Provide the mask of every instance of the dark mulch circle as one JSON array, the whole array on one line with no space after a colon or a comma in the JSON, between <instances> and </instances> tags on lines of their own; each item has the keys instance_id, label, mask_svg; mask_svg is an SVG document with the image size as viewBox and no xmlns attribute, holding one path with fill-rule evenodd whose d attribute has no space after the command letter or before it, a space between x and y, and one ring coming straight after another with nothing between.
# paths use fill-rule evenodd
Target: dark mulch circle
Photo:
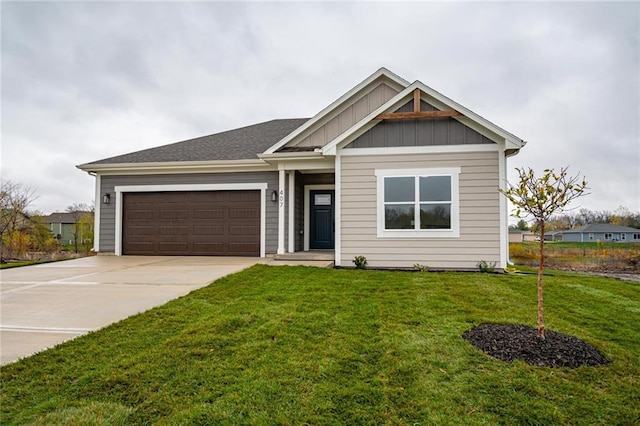
<instances>
[{"instance_id":1,"label":"dark mulch circle","mask_svg":"<svg viewBox=\"0 0 640 426\"><path fill-rule=\"evenodd\" d=\"M465 332L462 337L487 354L504 361L510 362L516 359L521 360L528 364L538 366L577 368L584 365L589 366L605 365L611 362L592 346L575 337L552 331L545 330L545 339L540 339L537 334L537 329L523 325L497 324L482 324Z\"/></svg>"}]
</instances>

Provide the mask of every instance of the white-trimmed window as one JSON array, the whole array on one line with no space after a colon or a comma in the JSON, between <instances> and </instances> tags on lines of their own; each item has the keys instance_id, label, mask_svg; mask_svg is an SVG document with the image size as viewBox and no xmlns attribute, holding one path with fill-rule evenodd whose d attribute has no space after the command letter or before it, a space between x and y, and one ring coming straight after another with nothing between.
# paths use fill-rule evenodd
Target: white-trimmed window
<instances>
[{"instance_id":1,"label":"white-trimmed window","mask_svg":"<svg viewBox=\"0 0 640 426\"><path fill-rule=\"evenodd\" d=\"M594 239L594 235L593 233L589 233L588 236L589 241L593 241Z\"/></svg>"},{"instance_id":2,"label":"white-trimmed window","mask_svg":"<svg viewBox=\"0 0 640 426\"><path fill-rule=\"evenodd\" d=\"M626 233L622 233L620 234L621 240L621 241L625 241L626 239Z\"/></svg>"},{"instance_id":3,"label":"white-trimmed window","mask_svg":"<svg viewBox=\"0 0 640 426\"><path fill-rule=\"evenodd\" d=\"M374 172L377 177L377 209L378 213L377 230L378 237L409 238L427 238L431 237L450 238L459 238L459 181L460 167L455 168L395 169L379 169Z\"/></svg>"},{"instance_id":4,"label":"white-trimmed window","mask_svg":"<svg viewBox=\"0 0 640 426\"><path fill-rule=\"evenodd\" d=\"M607 240L611 240L612 238L612 233L604 233L604 239Z\"/></svg>"},{"instance_id":5,"label":"white-trimmed window","mask_svg":"<svg viewBox=\"0 0 640 426\"><path fill-rule=\"evenodd\" d=\"M633 236L633 240L640 240L640 233L634 233Z\"/></svg>"}]
</instances>

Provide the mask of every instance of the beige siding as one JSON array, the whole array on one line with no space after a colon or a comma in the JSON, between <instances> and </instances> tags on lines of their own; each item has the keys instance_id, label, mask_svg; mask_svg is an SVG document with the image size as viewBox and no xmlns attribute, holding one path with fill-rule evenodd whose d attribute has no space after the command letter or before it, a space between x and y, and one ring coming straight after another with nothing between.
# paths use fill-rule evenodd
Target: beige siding
<instances>
[{"instance_id":1,"label":"beige siding","mask_svg":"<svg viewBox=\"0 0 640 426\"><path fill-rule=\"evenodd\" d=\"M382 82L367 93L356 99L336 116L332 118L298 143L290 146L308 147L313 146L323 146L351 127L390 99L399 92Z\"/></svg>"},{"instance_id":2,"label":"beige siding","mask_svg":"<svg viewBox=\"0 0 640 426\"><path fill-rule=\"evenodd\" d=\"M466 153L396 155L392 156L342 156L341 161L341 264L348 266L356 255L365 255L371 267L412 267L416 262L434 268L475 268L479 260L500 263L500 232L498 178L498 152L471 152ZM431 167L461 167L461 173L459 177L460 215L460 237L451 239L441 238L377 238L377 184L375 169L424 168Z\"/></svg>"}]
</instances>

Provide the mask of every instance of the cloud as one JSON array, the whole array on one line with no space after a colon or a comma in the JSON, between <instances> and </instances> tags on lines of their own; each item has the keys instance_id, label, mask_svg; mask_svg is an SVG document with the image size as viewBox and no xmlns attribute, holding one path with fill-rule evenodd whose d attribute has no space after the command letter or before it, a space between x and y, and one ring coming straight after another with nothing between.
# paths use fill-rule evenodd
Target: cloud
<instances>
[{"instance_id":1,"label":"cloud","mask_svg":"<svg viewBox=\"0 0 640 426\"><path fill-rule=\"evenodd\" d=\"M411 81L418 79L529 142L519 155L510 159L510 166L531 166L538 170L566 165L585 174L594 192L580 204L591 209L614 209L621 204L640 211L640 42L639 3L362 3L76 2L4 2L2 6L2 177L34 186L40 194L36 207L45 213L94 198L93 179L73 167L82 163L272 119L313 116L382 65Z\"/></svg>"}]
</instances>

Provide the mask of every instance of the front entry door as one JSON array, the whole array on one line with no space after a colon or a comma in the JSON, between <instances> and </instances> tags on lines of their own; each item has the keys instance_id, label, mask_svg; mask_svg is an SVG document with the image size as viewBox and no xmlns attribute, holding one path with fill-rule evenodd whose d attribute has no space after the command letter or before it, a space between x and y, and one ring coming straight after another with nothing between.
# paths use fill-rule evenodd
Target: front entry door
<instances>
[{"instance_id":1,"label":"front entry door","mask_svg":"<svg viewBox=\"0 0 640 426\"><path fill-rule=\"evenodd\" d=\"M334 233L335 229L334 222L334 218L335 214L334 209L334 198L335 192L332 190L312 190L310 193L310 224L309 249L334 249L335 241Z\"/></svg>"}]
</instances>

